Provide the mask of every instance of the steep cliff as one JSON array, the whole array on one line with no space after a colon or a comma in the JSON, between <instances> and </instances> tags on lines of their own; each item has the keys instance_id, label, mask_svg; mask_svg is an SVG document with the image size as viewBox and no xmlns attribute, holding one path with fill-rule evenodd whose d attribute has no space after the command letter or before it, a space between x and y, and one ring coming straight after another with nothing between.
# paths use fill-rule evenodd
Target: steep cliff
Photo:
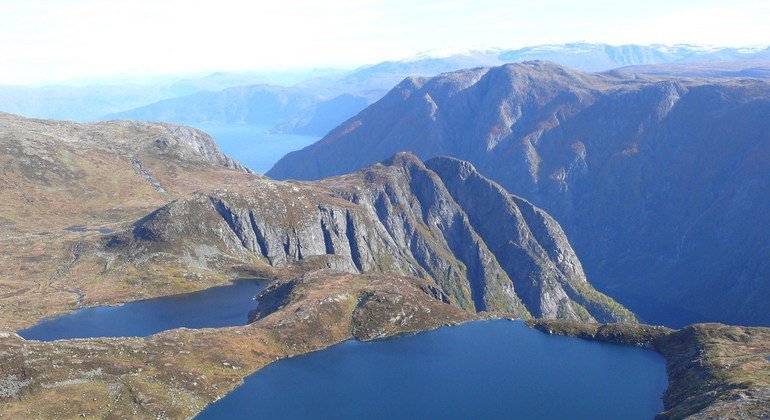
<instances>
[{"instance_id":1,"label":"steep cliff","mask_svg":"<svg viewBox=\"0 0 770 420\"><path fill-rule=\"evenodd\" d=\"M581 266L557 222L542 211L479 175L467 162L436 158L428 168L412 154L399 154L388 160L360 172L312 183L279 182L259 177L226 189L207 190L168 204L136 223L131 230L106 238L103 250L117 271L125 263L166 265L181 264L215 272L235 263L285 267L312 257L324 257L326 267L353 273L374 272L422 277L434 281L452 302L467 310L509 312L518 316L561 317L584 320L634 320L633 314L592 288L587 282ZM462 171L464 179L458 178L457 171Z\"/></svg>"}]
</instances>

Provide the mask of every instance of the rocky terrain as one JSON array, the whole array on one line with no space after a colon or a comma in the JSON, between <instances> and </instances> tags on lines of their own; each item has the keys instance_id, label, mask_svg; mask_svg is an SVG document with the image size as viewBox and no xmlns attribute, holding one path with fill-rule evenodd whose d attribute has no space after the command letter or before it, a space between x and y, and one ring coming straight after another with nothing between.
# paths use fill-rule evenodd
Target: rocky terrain
<instances>
[{"instance_id":1,"label":"rocky terrain","mask_svg":"<svg viewBox=\"0 0 770 420\"><path fill-rule=\"evenodd\" d=\"M663 354L666 359L669 385L663 397L665 410L656 417L663 419L674 418L718 418L722 419L767 418L770 414L770 361L770 328L729 326L721 324L695 324L678 330L635 324L608 324L604 325L579 323L566 320L532 320L526 322L531 326L546 333L571 336L592 340L650 348Z\"/></svg>"},{"instance_id":2,"label":"rocky terrain","mask_svg":"<svg viewBox=\"0 0 770 420\"><path fill-rule=\"evenodd\" d=\"M118 221L138 217L171 200L206 186L236 181L246 176L248 172L243 166L222 154L211 138L201 131L177 125L119 121L90 124L81 124L58 121L28 119L13 115L0 113L0 202L0 232L38 232L46 230L60 230L73 225L106 226Z\"/></svg>"},{"instance_id":3,"label":"rocky terrain","mask_svg":"<svg viewBox=\"0 0 770 420\"><path fill-rule=\"evenodd\" d=\"M272 278L313 256L333 256L324 260L324 267L354 273L374 272L427 278L454 304L470 312L499 311L523 317L570 318L603 322L636 320L630 312L589 285L581 265L559 225L544 212L479 175L469 164L453 160L431 162L436 173L410 154L402 154L358 173L314 183L278 182L246 172L242 166L221 154L209 137L197 130L166 124L111 122L84 125L22 118L5 114L3 135L4 183L2 258L0 308L2 328L19 328L76 307L109 304L194 290L225 283L231 278L245 276ZM495 215L486 215L481 203L501 207ZM485 193L475 200L475 189ZM505 222L505 231L496 227ZM452 173L462 171L460 179Z\"/></svg>"},{"instance_id":4,"label":"rocky terrain","mask_svg":"<svg viewBox=\"0 0 770 420\"><path fill-rule=\"evenodd\" d=\"M604 74L584 73L542 61L450 72L433 78L408 78L381 99L314 144L284 157L266 174L277 179L317 179L360 169L402 150L410 150L422 159L445 155L467 160L486 176L551 214L563 227L592 282L652 322L679 326L699 319L754 325L770 325L770 310L761 297L770 294L768 255L770 235L765 196L770 186L766 157L770 155L770 84L766 80L734 78L705 79L634 75L617 71Z\"/></svg>"},{"instance_id":5,"label":"rocky terrain","mask_svg":"<svg viewBox=\"0 0 770 420\"><path fill-rule=\"evenodd\" d=\"M450 159L437 159L425 165L411 154L398 154L389 160L359 172L314 183L278 182L258 177L238 185L203 191L170 203L135 223L130 229L107 236L84 252L84 263L106 264L105 276L125 276L126 272L153 272L178 267L180 272L193 268L203 273L219 273L235 267L286 267L312 256L333 256L325 262L329 268L354 273L375 272L423 277L434 282L453 304L472 312L491 311L511 313L521 317L570 318L584 320L634 320L634 315L590 286L579 262L558 223L541 210L479 175L469 163Z\"/></svg>"}]
</instances>

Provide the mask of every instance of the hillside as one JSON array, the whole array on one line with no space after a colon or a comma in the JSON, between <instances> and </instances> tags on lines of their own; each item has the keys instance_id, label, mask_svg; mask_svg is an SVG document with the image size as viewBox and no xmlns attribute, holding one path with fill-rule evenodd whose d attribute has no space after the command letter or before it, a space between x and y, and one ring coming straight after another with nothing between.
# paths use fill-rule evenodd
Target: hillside
<instances>
[{"instance_id":1,"label":"hillside","mask_svg":"<svg viewBox=\"0 0 770 420\"><path fill-rule=\"evenodd\" d=\"M760 297L770 293L770 268L767 264L768 226L765 196L770 185L763 157L770 155L770 133L766 116L770 111L770 82L754 79L690 79L584 73L541 61L460 71L429 78L408 78L383 98L312 145L284 157L266 175L276 178L316 179L359 169L401 150L410 150L423 159L445 154L470 161L484 175L549 212L563 226L593 282L639 312L647 321L681 325L698 320L770 325L770 312Z\"/></svg>"},{"instance_id":2,"label":"hillside","mask_svg":"<svg viewBox=\"0 0 770 420\"><path fill-rule=\"evenodd\" d=\"M129 277L107 284L96 282L86 286L103 267L92 266L93 272L69 272L92 237L117 230L172 200L209 186L240 182L254 177L238 163L223 155L210 137L201 131L182 126L119 121L90 124L28 119L8 114L0 114L0 314L0 325L33 323L37 319L83 304L85 296L81 289L90 288L100 298L125 299ZM190 285L176 285L176 291L188 290ZM137 294L152 294L153 290L136 290Z\"/></svg>"},{"instance_id":3,"label":"hillside","mask_svg":"<svg viewBox=\"0 0 770 420\"><path fill-rule=\"evenodd\" d=\"M81 124L58 121L28 119L13 115L0 113L0 165L2 169L0 197L0 231L24 232L66 228L73 225L104 225L136 217L175 198L203 187L243 177L248 172L243 166L224 155L208 135L198 130L170 124L159 124L119 121L90 124Z\"/></svg>"}]
</instances>

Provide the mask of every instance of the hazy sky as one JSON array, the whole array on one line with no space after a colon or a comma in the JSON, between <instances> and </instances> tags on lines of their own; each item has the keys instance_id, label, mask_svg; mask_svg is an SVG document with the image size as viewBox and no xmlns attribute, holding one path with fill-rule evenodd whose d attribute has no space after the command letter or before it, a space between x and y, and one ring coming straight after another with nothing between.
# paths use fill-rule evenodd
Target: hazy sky
<instances>
[{"instance_id":1,"label":"hazy sky","mask_svg":"<svg viewBox=\"0 0 770 420\"><path fill-rule=\"evenodd\" d=\"M242 69L352 66L408 56L427 50L451 48L508 47L577 41L607 42L612 44L689 43L725 46L764 45L770 43L770 1L648 0L640 1L606 0L574 1L518 0L289 0L259 1L221 0L211 1L177 0L0 0L0 84L15 84L121 74L155 74Z\"/></svg>"}]
</instances>

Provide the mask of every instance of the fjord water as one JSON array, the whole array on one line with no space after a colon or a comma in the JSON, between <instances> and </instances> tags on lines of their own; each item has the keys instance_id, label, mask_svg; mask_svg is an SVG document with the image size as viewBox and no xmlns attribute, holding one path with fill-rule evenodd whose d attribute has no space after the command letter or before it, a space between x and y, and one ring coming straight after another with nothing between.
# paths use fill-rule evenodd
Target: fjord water
<instances>
[{"instance_id":1,"label":"fjord water","mask_svg":"<svg viewBox=\"0 0 770 420\"><path fill-rule=\"evenodd\" d=\"M244 384L199 414L198 420L253 418L491 418L544 419L555 418L585 419L603 418L648 419L663 410L661 398L667 384L664 358L655 352L638 348L586 341L568 337L551 336L526 327L522 322L484 321L393 339L370 342L348 341L325 350L276 362L248 377Z\"/></svg>"},{"instance_id":2,"label":"fjord water","mask_svg":"<svg viewBox=\"0 0 770 420\"><path fill-rule=\"evenodd\" d=\"M25 339L48 341L73 338L111 337L143 337L162 331L181 327L194 328L207 328L245 325L248 320L248 313L256 307L254 296L267 286L265 281L249 279L235 281L230 285L215 287L196 292L132 302L117 306L105 306L81 309L71 314L45 320L29 328L17 333Z\"/></svg>"},{"instance_id":3,"label":"fjord water","mask_svg":"<svg viewBox=\"0 0 770 420\"><path fill-rule=\"evenodd\" d=\"M197 124L193 126L207 132L213 138L224 153L258 173L265 173L281 158L288 153L302 148L317 141L320 137L303 135L271 133L268 126L245 124Z\"/></svg>"}]
</instances>

